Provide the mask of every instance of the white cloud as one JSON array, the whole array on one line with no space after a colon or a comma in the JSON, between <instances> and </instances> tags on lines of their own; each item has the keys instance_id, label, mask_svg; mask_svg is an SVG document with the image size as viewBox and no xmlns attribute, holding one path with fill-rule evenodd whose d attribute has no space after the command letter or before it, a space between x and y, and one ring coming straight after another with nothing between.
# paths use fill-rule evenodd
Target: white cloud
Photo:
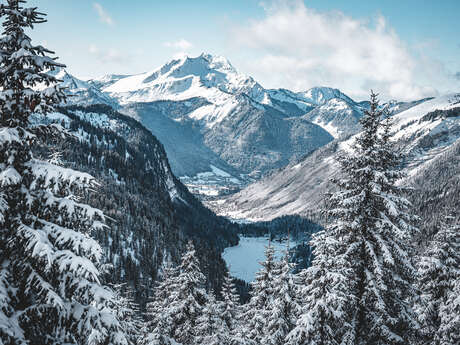
<instances>
[{"instance_id":1,"label":"white cloud","mask_svg":"<svg viewBox=\"0 0 460 345\"><path fill-rule=\"evenodd\" d=\"M263 5L266 15L261 19L251 21L243 27L233 28L233 41L240 47L250 48L251 53L255 58L248 62L246 68L269 87L285 87L297 90L304 90L314 86L330 86L339 88L355 97L367 97L371 88L381 93L383 98L412 99L419 98L435 94L436 90L431 87L427 87L417 81L417 73L426 68L431 68L432 63L416 57L410 52L407 46L387 24L384 17L380 16L371 21L356 20L338 11L320 12L306 7L303 1L289 1L285 0Z\"/></svg>"},{"instance_id":2,"label":"white cloud","mask_svg":"<svg viewBox=\"0 0 460 345\"><path fill-rule=\"evenodd\" d=\"M89 53L95 56L99 62L104 63L109 63L124 64L130 61L130 57L126 55L121 53L119 50L111 48L109 49L101 49L95 45L91 44L88 49Z\"/></svg>"},{"instance_id":3,"label":"white cloud","mask_svg":"<svg viewBox=\"0 0 460 345\"><path fill-rule=\"evenodd\" d=\"M110 26L114 26L114 22L112 18L108 12L102 7L102 5L96 2L94 4L93 2L93 7L96 11L99 17L100 21Z\"/></svg>"},{"instance_id":4,"label":"white cloud","mask_svg":"<svg viewBox=\"0 0 460 345\"><path fill-rule=\"evenodd\" d=\"M99 50L96 45L92 44L91 44L89 48L89 53L94 54L98 53Z\"/></svg>"},{"instance_id":5,"label":"white cloud","mask_svg":"<svg viewBox=\"0 0 460 345\"><path fill-rule=\"evenodd\" d=\"M171 48L182 51L186 51L192 48L193 46L193 44L188 41L184 39L180 39L180 40L172 42L165 42L164 45L166 47Z\"/></svg>"}]
</instances>

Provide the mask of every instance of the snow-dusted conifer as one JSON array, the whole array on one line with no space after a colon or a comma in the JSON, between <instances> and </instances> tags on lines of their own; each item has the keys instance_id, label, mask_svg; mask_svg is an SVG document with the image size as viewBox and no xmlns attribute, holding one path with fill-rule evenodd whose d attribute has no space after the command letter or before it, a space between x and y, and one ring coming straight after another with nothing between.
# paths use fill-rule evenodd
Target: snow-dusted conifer
<instances>
[{"instance_id":1,"label":"snow-dusted conifer","mask_svg":"<svg viewBox=\"0 0 460 345\"><path fill-rule=\"evenodd\" d=\"M431 344L450 344L442 341L449 328L448 324L454 319L459 320L458 307L455 311L455 296L454 289L460 278L460 227L452 223L453 217L448 217L441 224L439 231L437 232L418 262L418 287L420 294L416 304L416 310L422 327L421 332L424 341Z\"/></svg>"},{"instance_id":2,"label":"snow-dusted conifer","mask_svg":"<svg viewBox=\"0 0 460 345\"><path fill-rule=\"evenodd\" d=\"M344 260L343 246L339 241L324 230L312 236L311 244L313 248L314 259L311 267L302 271L298 281L304 285L298 287L297 291L301 304L296 314L297 318L295 328L286 336L287 344L292 345L355 344L350 320L352 319L351 307L355 302L347 290L348 284L347 277L351 271L341 268L347 264Z\"/></svg>"},{"instance_id":3,"label":"snow-dusted conifer","mask_svg":"<svg viewBox=\"0 0 460 345\"><path fill-rule=\"evenodd\" d=\"M268 306L271 300L273 285L273 272L275 268L274 255L274 247L269 243L265 251L265 261L260 263L262 267L257 273L255 279L251 284L252 288L251 293L251 297L248 303L243 306L243 310L241 330L241 334L237 334L237 338L249 343L254 342L256 345L260 343L264 334L264 329L268 315Z\"/></svg>"},{"instance_id":4,"label":"snow-dusted conifer","mask_svg":"<svg viewBox=\"0 0 460 345\"><path fill-rule=\"evenodd\" d=\"M204 307L207 301L207 296L204 288L205 284L205 277L199 267L199 263L195 255L195 249L193 244L190 240L187 246L186 253L183 255L180 267L168 312L168 321L171 327L171 337L176 341L184 345L192 345L196 335L196 327L198 318L202 315Z\"/></svg>"},{"instance_id":5,"label":"snow-dusted conifer","mask_svg":"<svg viewBox=\"0 0 460 345\"><path fill-rule=\"evenodd\" d=\"M129 344L137 345L143 323L140 317L141 313L138 305L134 301L134 291L132 287L124 283L116 285L112 287L116 294L114 300L115 304L114 308L121 327L125 334Z\"/></svg>"},{"instance_id":6,"label":"snow-dusted conifer","mask_svg":"<svg viewBox=\"0 0 460 345\"><path fill-rule=\"evenodd\" d=\"M196 324L196 331L195 344L206 345L229 345L231 341L230 331L220 312L218 304L213 294L209 294L207 302L203 309L202 313L198 318Z\"/></svg>"},{"instance_id":7,"label":"snow-dusted conifer","mask_svg":"<svg viewBox=\"0 0 460 345\"><path fill-rule=\"evenodd\" d=\"M243 338L244 332L242 332L243 327L242 312L243 307L240 303L240 297L238 293L233 279L228 271L227 271L225 275L221 290L222 300L219 304L219 309L229 333L229 344L236 345L245 345L246 343Z\"/></svg>"},{"instance_id":8,"label":"snow-dusted conifer","mask_svg":"<svg viewBox=\"0 0 460 345\"><path fill-rule=\"evenodd\" d=\"M446 345L452 345L460 343L460 278L458 274L454 282L452 291L448 295L446 301L440 309L440 313L441 317L439 330L436 333L440 335L439 340L439 344Z\"/></svg>"},{"instance_id":9,"label":"snow-dusted conifer","mask_svg":"<svg viewBox=\"0 0 460 345\"><path fill-rule=\"evenodd\" d=\"M320 344L337 342L344 344L406 344L411 342L417 322L408 302L412 296L415 273L412 263L411 238L417 230L412 224L414 218L408 211L410 204L402 195L404 190L395 183L403 176L398 169L399 159L390 142L390 122L382 119L384 112L379 106L376 94L372 93L370 108L361 119L362 131L355 139L351 154L344 154L338 159L345 177L335 182L339 189L329 197L327 213L332 222L326 230L314 236L312 243L315 248L312 266L309 270L311 285L305 288L307 303L295 331L297 338L290 337L292 344Z\"/></svg>"},{"instance_id":10,"label":"snow-dusted conifer","mask_svg":"<svg viewBox=\"0 0 460 345\"><path fill-rule=\"evenodd\" d=\"M170 306L172 302L175 289L177 289L176 281L178 273L176 269L170 266L166 266L163 271L163 278L154 289L152 300L147 305L147 309L145 317L146 321L141 330L141 335L139 343L142 345L168 345L172 343L171 337L172 331L170 316L171 311Z\"/></svg>"},{"instance_id":11,"label":"snow-dusted conifer","mask_svg":"<svg viewBox=\"0 0 460 345\"><path fill-rule=\"evenodd\" d=\"M289 261L289 251L287 250L285 255L280 261L276 263L276 267L273 272L273 283L271 303L268 306L268 318L266 321L262 343L268 345L285 345L287 336L295 326L296 322L295 314L298 309L297 300L297 288L295 284L293 274L291 273L293 266Z\"/></svg>"},{"instance_id":12,"label":"snow-dusted conifer","mask_svg":"<svg viewBox=\"0 0 460 345\"><path fill-rule=\"evenodd\" d=\"M240 317L239 313L240 309L240 298L236 289L233 279L227 271L224 277L224 281L222 285L221 295L222 299L219 306L222 317L226 324L229 330L234 330Z\"/></svg>"},{"instance_id":13,"label":"snow-dusted conifer","mask_svg":"<svg viewBox=\"0 0 460 345\"><path fill-rule=\"evenodd\" d=\"M63 66L47 55L53 53L40 45L34 46L24 31L44 22L44 15L33 8L24 8L22 0L9 0L0 5L0 14L3 30L0 40L0 272L0 339L2 344L97 344L126 344L127 342L112 308L114 295L110 289L101 285L99 269L102 251L98 243L90 237L91 232L103 229L104 216L101 211L79 202L77 196L96 186L94 179L89 175L33 158L32 147L42 135L58 134L58 127L46 128L29 128L29 117L33 113L45 114L53 110L52 106L65 100L64 91L58 86L58 80L46 72Z\"/></svg>"}]
</instances>

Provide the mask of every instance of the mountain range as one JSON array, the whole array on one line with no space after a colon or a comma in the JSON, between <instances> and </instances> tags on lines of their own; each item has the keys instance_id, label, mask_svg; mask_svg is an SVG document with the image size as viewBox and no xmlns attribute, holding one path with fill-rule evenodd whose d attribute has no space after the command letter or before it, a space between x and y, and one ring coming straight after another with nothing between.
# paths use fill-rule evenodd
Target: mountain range
<instances>
[{"instance_id":1,"label":"mountain range","mask_svg":"<svg viewBox=\"0 0 460 345\"><path fill-rule=\"evenodd\" d=\"M300 93L284 89L265 89L252 78L239 73L225 58L203 54L198 57L175 59L152 71L136 75L110 75L86 81L76 78L63 70L55 71L70 95L68 104L39 122L56 122L68 129L74 137L71 147L63 148L65 164L93 174L102 182L101 194L90 196L88 202L102 209L113 221L110 225L110 232L97 235L115 272L111 275L114 281L128 280L139 292L138 301L145 303L147 291L167 263L177 263L188 239L194 239L209 285L218 288L226 267L220 255L224 248L238 243L236 233L243 229L208 210L190 191L196 194L218 215L248 221L268 221L287 215L313 216L319 212L324 193L332 189L329 179L340 174L336 158L340 151L348 150L360 128L359 120L370 104L365 101L356 101L335 88L317 87ZM408 102L391 101L384 104L394 122L393 139L405 157L404 167L408 177L401 183L414 187L411 199L418 213L426 218L428 226L434 225L441 212L436 206L459 205L457 156L460 149L460 93ZM263 231L247 225L246 233ZM217 196L239 189L236 194Z\"/></svg>"},{"instance_id":2,"label":"mountain range","mask_svg":"<svg viewBox=\"0 0 460 345\"><path fill-rule=\"evenodd\" d=\"M59 75L74 96L71 102L89 104L103 103L113 107L122 113L138 120L164 144L174 174L190 186L212 184L243 186L261 177L271 170L280 168L330 142L355 133L359 130L359 119L368 104L356 102L339 90L326 87L318 87L302 92L294 92L284 89L265 89L252 78L237 71L226 58L202 53L199 57L175 59L154 70L136 75L109 75L87 81L81 81L62 70Z\"/></svg>"},{"instance_id":3,"label":"mountain range","mask_svg":"<svg viewBox=\"0 0 460 345\"><path fill-rule=\"evenodd\" d=\"M317 87L303 92L295 92L285 89L266 89L251 77L241 73L224 57L202 54L198 56L174 59L151 71L135 75L109 75L86 81L80 80L61 69L57 74L72 95L71 103L79 105L105 104L143 124L163 144L172 171L194 194L212 197L241 189L239 193L208 203L217 213L233 217L255 220L265 220L288 214L303 214L315 212L324 192L330 188L329 178L338 172L335 157L360 129L359 119L369 106L368 101L356 101L335 88ZM455 107L457 94L424 99L409 102L390 101L384 104L395 121L394 137L406 157L405 168L409 177L416 178L421 166L444 152L456 138L457 124L455 116L430 122L423 120L428 113Z\"/></svg>"},{"instance_id":4,"label":"mountain range","mask_svg":"<svg viewBox=\"0 0 460 345\"><path fill-rule=\"evenodd\" d=\"M458 151L460 144L460 94L451 94L416 102L413 106L393 115L392 139L404 158L403 165L406 177L401 183L413 188L411 200L417 207L420 214L425 214L425 223L429 223L444 211L447 199L454 205L459 202L458 198L445 198L441 196L450 195L455 188L447 188L458 184L458 170L456 166ZM235 218L258 221L271 219L288 214L310 215L319 212L324 194L330 191L333 187L329 180L333 177L339 177L341 172L336 157L343 151L349 151L355 135L345 140L335 140L312 153L250 185L242 191L216 203L209 203L218 213ZM426 208L425 204L432 204L432 208ZM439 194L432 191L443 190ZM444 170L440 171L441 165Z\"/></svg>"}]
</instances>

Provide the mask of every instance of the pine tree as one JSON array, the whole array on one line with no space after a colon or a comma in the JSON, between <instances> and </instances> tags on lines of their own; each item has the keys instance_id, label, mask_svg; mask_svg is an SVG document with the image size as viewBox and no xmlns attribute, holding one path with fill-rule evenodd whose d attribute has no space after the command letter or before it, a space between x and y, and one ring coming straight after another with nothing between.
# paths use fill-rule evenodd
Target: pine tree
<instances>
[{"instance_id":1,"label":"pine tree","mask_svg":"<svg viewBox=\"0 0 460 345\"><path fill-rule=\"evenodd\" d=\"M451 224L452 217L448 217L442 223L439 230L436 234L423 255L418 262L418 270L419 274L418 285L420 295L416 305L416 308L422 328L421 332L424 341L431 344L444 344L443 338L449 327L444 323L447 319L449 324L452 317L448 314L456 313L455 308L451 308L455 303L453 298L455 285L460 279L460 226ZM457 318L459 314L457 309Z\"/></svg>"},{"instance_id":2,"label":"pine tree","mask_svg":"<svg viewBox=\"0 0 460 345\"><path fill-rule=\"evenodd\" d=\"M0 272L0 339L3 344L81 344L85 343L126 344L125 337L111 307L114 297L112 291L101 284L99 269L102 251L98 243L91 238L91 232L104 229L104 216L101 211L79 202L79 196L87 195L88 189L98 187L90 175L61 167L33 157L32 150L39 138L62 135L57 126L49 127L42 126L33 128L29 125L29 118L33 112L44 115L53 110L53 106L65 100L64 90L59 87L59 81L47 72L63 66L49 56L52 52L41 46L34 46L24 31L44 22L44 15L33 8L24 8L22 0L10 0L0 6L0 14L3 30L0 40Z\"/></svg>"},{"instance_id":3,"label":"pine tree","mask_svg":"<svg viewBox=\"0 0 460 345\"><path fill-rule=\"evenodd\" d=\"M231 341L230 331L220 312L218 304L213 294L210 294L206 304L203 309L202 314L197 320L196 327L196 334L194 344L205 345L229 345Z\"/></svg>"},{"instance_id":4,"label":"pine tree","mask_svg":"<svg viewBox=\"0 0 460 345\"><path fill-rule=\"evenodd\" d=\"M273 285L273 272L275 268L274 255L274 249L270 242L265 251L265 261L260 263L262 267L256 275L255 280L251 283L252 287L250 300L244 307L242 318L243 325L240 334L237 334L237 338L250 344L252 342L257 344L261 343L262 338L264 334L264 329L266 321L268 317L268 306L271 300Z\"/></svg>"},{"instance_id":5,"label":"pine tree","mask_svg":"<svg viewBox=\"0 0 460 345\"><path fill-rule=\"evenodd\" d=\"M447 300L440 309L440 326L438 331L437 329L437 333L440 337L440 344L445 345L452 345L460 343L460 278L458 274L453 284L453 288L451 292L447 295Z\"/></svg>"},{"instance_id":6,"label":"pine tree","mask_svg":"<svg viewBox=\"0 0 460 345\"><path fill-rule=\"evenodd\" d=\"M293 274L291 273L293 266L289 261L289 251L287 250L283 258L277 264L273 274L273 285L271 302L268 306L268 318L266 321L262 343L268 345L282 345L286 344L287 335L291 332L295 325L296 321L295 314L298 309L296 292L297 288L295 284Z\"/></svg>"},{"instance_id":7,"label":"pine tree","mask_svg":"<svg viewBox=\"0 0 460 345\"><path fill-rule=\"evenodd\" d=\"M139 316L141 315L139 307L134 301L134 292L131 286L130 286L125 283L117 284L112 288L116 292L114 300L115 304L114 308L121 327L126 336L128 343L133 345L137 344L142 326L142 322Z\"/></svg>"},{"instance_id":8,"label":"pine tree","mask_svg":"<svg viewBox=\"0 0 460 345\"><path fill-rule=\"evenodd\" d=\"M242 307L240 303L240 298L233 280L228 271L227 271L224 277L224 281L222 285L221 296L222 294L222 300L219 304L219 311L224 321L229 334L229 344L238 345L244 345L245 343L242 338L242 334L241 330L242 326L242 315L241 311Z\"/></svg>"},{"instance_id":9,"label":"pine tree","mask_svg":"<svg viewBox=\"0 0 460 345\"><path fill-rule=\"evenodd\" d=\"M170 306L173 301L174 294L177 287L176 283L178 272L174 267L168 266L163 269L163 279L154 289L153 299L147 305L147 311L145 317L146 321L141 330L141 338L139 342L142 345L167 345L172 344L172 328L170 314L171 311Z\"/></svg>"},{"instance_id":10,"label":"pine tree","mask_svg":"<svg viewBox=\"0 0 460 345\"><path fill-rule=\"evenodd\" d=\"M295 328L286 336L288 345L354 344L354 336L350 320L352 319L351 307L355 302L352 295L347 291L349 282L346 277L350 275L349 269L345 270L347 263L344 259L343 247L341 242L325 231L322 231L313 235L310 244L313 248L314 259L311 267L301 272L299 280L303 285L298 287L297 291L301 304L298 311ZM344 239L346 234L342 234Z\"/></svg>"},{"instance_id":11,"label":"pine tree","mask_svg":"<svg viewBox=\"0 0 460 345\"><path fill-rule=\"evenodd\" d=\"M307 297L306 310L300 319L296 332L298 336L290 343L299 344L318 344L338 342L344 344L408 344L414 335L417 322L408 302L415 292L412 286L416 273L411 260L412 253L411 240L417 230L412 224L415 219L408 211L410 204L403 196L404 190L395 183L403 176L399 168L399 156L395 152L390 141L391 122L382 119L386 112L379 107L377 96L372 92L370 108L361 119L362 133L357 136L352 147L353 154L344 154L338 159L345 177L335 182L339 190L328 198L327 213L332 222L326 230L314 236L312 243L315 257L310 270L310 284L304 291L314 297ZM316 327L320 332L314 333Z\"/></svg>"},{"instance_id":12,"label":"pine tree","mask_svg":"<svg viewBox=\"0 0 460 345\"><path fill-rule=\"evenodd\" d=\"M176 341L184 345L192 345L195 338L197 322L198 318L202 316L204 307L207 301L207 296L204 288L205 284L205 277L199 267L199 263L195 255L195 249L193 244L190 240L186 249L186 253L183 255L176 282L172 295L172 300L168 308L167 315L169 316L168 320L171 326L171 337Z\"/></svg>"},{"instance_id":13,"label":"pine tree","mask_svg":"<svg viewBox=\"0 0 460 345\"><path fill-rule=\"evenodd\" d=\"M222 301L219 307L222 317L226 324L226 325L231 332L236 328L237 322L240 317L239 312L240 302L240 298L237 292L233 279L227 271L224 277L224 281L222 285L222 289L221 293L222 297Z\"/></svg>"}]
</instances>

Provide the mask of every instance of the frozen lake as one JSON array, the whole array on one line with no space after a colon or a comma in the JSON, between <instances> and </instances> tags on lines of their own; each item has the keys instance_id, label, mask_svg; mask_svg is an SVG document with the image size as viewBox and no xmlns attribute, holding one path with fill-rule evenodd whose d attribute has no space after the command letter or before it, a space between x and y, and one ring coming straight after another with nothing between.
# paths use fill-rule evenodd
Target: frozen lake
<instances>
[{"instance_id":1,"label":"frozen lake","mask_svg":"<svg viewBox=\"0 0 460 345\"><path fill-rule=\"evenodd\" d=\"M230 270L231 275L250 283L254 278L256 273L261 267L259 263L265 259L265 248L268 244L268 237L240 237L240 240L237 246L226 248L222 256ZM275 241L271 241L275 249L275 257L278 259L283 256L284 252L286 249L286 244Z\"/></svg>"}]
</instances>

